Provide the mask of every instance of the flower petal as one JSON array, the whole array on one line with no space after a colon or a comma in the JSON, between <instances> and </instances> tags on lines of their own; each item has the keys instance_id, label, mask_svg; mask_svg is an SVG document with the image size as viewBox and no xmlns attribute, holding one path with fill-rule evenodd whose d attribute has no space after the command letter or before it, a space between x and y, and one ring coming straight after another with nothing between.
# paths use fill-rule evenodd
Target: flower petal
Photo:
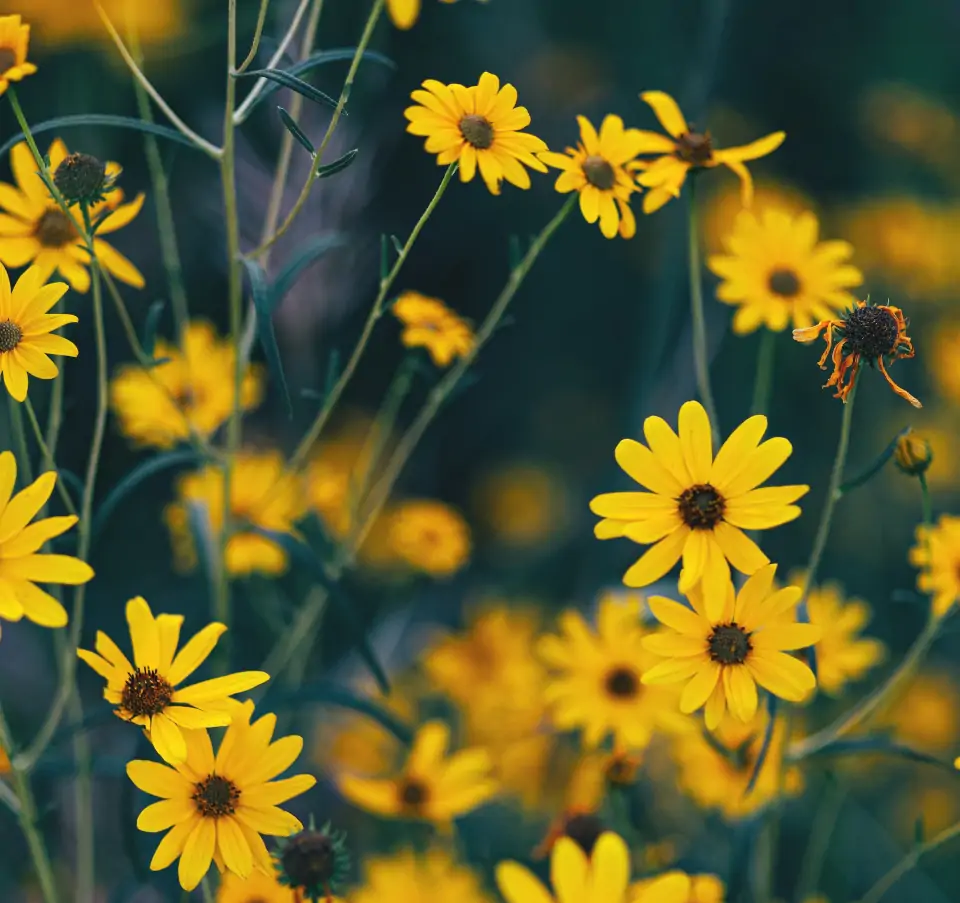
<instances>
[{"instance_id":1,"label":"flower petal","mask_svg":"<svg viewBox=\"0 0 960 903\"><path fill-rule=\"evenodd\" d=\"M675 499L687 488L680 483L646 446L634 440L624 439L616 446L615 457L620 467L635 481L655 493Z\"/></svg>"},{"instance_id":2,"label":"flower petal","mask_svg":"<svg viewBox=\"0 0 960 903\"><path fill-rule=\"evenodd\" d=\"M628 569L623 578L624 584L630 587L640 587L649 585L664 576L679 560L689 532L689 528L683 527L676 530L650 548Z\"/></svg>"},{"instance_id":3,"label":"flower petal","mask_svg":"<svg viewBox=\"0 0 960 903\"><path fill-rule=\"evenodd\" d=\"M174 659L167 677L171 685L176 686L196 670L206 659L216 645L219 638L227 629L224 624L214 622L205 627L190 639L177 654Z\"/></svg>"},{"instance_id":4,"label":"flower petal","mask_svg":"<svg viewBox=\"0 0 960 903\"><path fill-rule=\"evenodd\" d=\"M662 126L672 137L677 138L690 130L677 102L669 95L661 91L647 91L640 94L640 98L650 106Z\"/></svg>"},{"instance_id":5,"label":"flower petal","mask_svg":"<svg viewBox=\"0 0 960 903\"><path fill-rule=\"evenodd\" d=\"M710 422L704 407L698 401L688 401L680 407L678 425L679 440L687 470L695 484L706 484L710 480L712 463L712 435Z\"/></svg>"}]
</instances>

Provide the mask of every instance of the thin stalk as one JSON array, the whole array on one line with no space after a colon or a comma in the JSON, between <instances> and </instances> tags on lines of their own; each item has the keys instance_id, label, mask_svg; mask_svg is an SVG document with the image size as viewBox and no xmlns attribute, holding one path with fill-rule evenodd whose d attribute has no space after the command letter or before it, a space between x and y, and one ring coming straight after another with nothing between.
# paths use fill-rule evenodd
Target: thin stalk
<instances>
[{"instance_id":1,"label":"thin stalk","mask_svg":"<svg viewBox=\"0 0 960 903\"><path fill-rule=\"evenodd\" d=\"M47 444L35 411L29 397L25 400L25 406L34 436L43 457L44 464L47 469L56 471L57 467L52 453ZM77 510L66 486L62 480L57 478L56 487L68 513L74 516L78 516Z\"/></svg>"},{"instance_id":2,"label":"thin stalk","mask_svg":"<svg viewBox=\"0 0 960 903\"><path fill-rule=\"evenodd\" d=\"M766 414L772 388L776 347L776 333L764 328L761 336L758 348L756 371L751 408L751 414Z\"/></svg>"},{"instance_id":3,"label":"thin stalk","mask_svg":"<svg viewBox=\"0 0 960 903\"><path fill-rule=\"evenodd\" d=\"M64 381L63 376L53 381L48 408L45 438L45 444L51 459L55 461L63 415ZM59 308L55 307L52 312L56 313Z\"/></svg>"},{"instance_id":4,"label":"thin stalk","mask_svg":"<svg viewBox=\"0 0 960 903\"><path fill-rule=\"evenodd\" d=\"M919 473L918 480L921 488L922 510L922 521L925 526L932 526L933 521L931 497L927 480L925 473Z\"/></svg>"},{"instance_id":5,"label":"thin stalk","mask_svg":"<svg viewBox=\"0 0 960 903\"><path fill-rule=\"evenodd\" d=\"M23 421L21 403L8 394L9 422L18 461L18 471L25 486L33 482L33 470L29 453Z\"/></svg>"},{"instance_id":6,"label":"thin stalk","mask_svg":"<svg viewBox=\"0 0 960 903\"><path fill-rule=\"evenodd\" d=\"M719 423L710 381L707 335L703 299L699 223L695 186L696 178L689 178L688 205L688 257L695 370L698 392L713 429L714 436L719 437Z\"/></svg>"},{"instance_id":7,"label":"thin stalk","mask_svg":"<svg viewBox=\"0 0 960 903\"><path fill-rule=\"evenodd\" d=\"M262 35L270 0L261 0L256 26L249 53L237 70L238 74L243 72L248 68L255 58L258 50Z\"/></svg>"},{"instance_id":8,"label":"thin stalk","mask_svg":"<svg viewBox=\"0 0 960 903\"><path fill-rule=\"evenodd\" d=\"M294 471L302 467L353 375L362 357L377 322L384 313L386 299L399 272L406 261L421 231L439 203L457 168L455 161L447 169L436 192L411 232L390 272L381 281L379 290L357 343L347 364L323 404L313 423L296 448L289 463L290 469Z\"/></svg>"},{"instance_id":9,"label":"thin stalk","mask_svg":"<svg viewBox=\"0 0 960 903\"><path fill-rule=\"evenodd\" d=\"M817 890L824 863L828 852L833 831L848 793L847 785L831 777L814 817L809 834L809 839L802 861L794 898L798 903L802 903L814 895Z\"/></svg>"}]
</instances>

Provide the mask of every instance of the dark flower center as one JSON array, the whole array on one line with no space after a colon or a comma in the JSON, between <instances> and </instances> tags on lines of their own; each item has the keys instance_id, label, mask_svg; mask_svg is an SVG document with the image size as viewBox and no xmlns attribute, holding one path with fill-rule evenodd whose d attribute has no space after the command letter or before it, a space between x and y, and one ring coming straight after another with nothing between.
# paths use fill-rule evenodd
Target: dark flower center
<instances>
[{"instance_id":1,"label":"dark flower center","mask_svg":"<svg viewBox=\"0 0 960 903\"><path fill-rule=\"evenodd\" d=\"M68 201L73 202L84 200L92 202L100 198L106 175L106 167L104 163L92 155L81 153L71 153L63 159L54 173L53 180L56 187Z\"/></svg>"},{"instance_id":2,"label":"dark flower center","mask_svg":"<svg viewBox=\"0 0 960 903\"><path fill-rule=\"evenodd\" d=\"M425 784L418 779L408 778L403 781L399 788L399 799L405 808L416 811L420 809L426 802L429 796L429 791Z\"/></svg>"},{"instance_id":3,"label":"dark flower center","mask_svg":"<svg viewBox=\"0 0 960 903\"><path fill-rule=\"evenodd\" d=\"M77 233L72 223L63 211L56 209L48 209L42 215L37 223L35 230L35 236L42 246L52 248L60 248L68 244L77 238Z\"/></svg>"},{"instance_id":4,"label":"dark flower center","mask_svg":"<svg viewBox=\"0 0 960 903\"><path fill-rule=\"evenodd\" d=\"M800 293L801 284L799 279L793 270L785 268L777 268L770 273L768 279L768 286L771 293L787 298L792 298Z\"/></svg>"},{"instance_id":5,"label":"dark flower center","mask_svg":"<svg viewBox=\"0 0 960 903\"><path fill-rule=\"evenodd\" d=\"M290 839L284 848L281 858L282 869L291 886L311 889L324 887L330 883L336 870L337 853L332 838L321 831L313 830L305 830Z\"/></svg>"},{"instance_id":6,"label":"dark flower center","mask_svg":"<svg viewBox=\"0 0 960 903\"><path fill-rule=\"evenodd\" d=\"M463 138L476 149L487 149L492 146L495 134L493 125L484 117L474 114L463 117L460 121L459 126Z\"/></svg>"},{"instance_id":7,"label":"dark flower center","mask_svg":"<svg viewBox=\"0 0 960 903\"><path fill-rule=\"evenodd\" d=\"M170 703L173 693L173 689L169 682L153 668L136 669L128 678L122 692L121 706L134 716L153 716L162 712Z\"/></svg>"},{"instance_id":8,"label":"dark flower center","mask_svg":"<svg viewBox=\"0 0 960 903\"><path fill-rule=\"evenodd\" d=\"M207 777L195 785L192 797L201 815L205 817L218 818L233 814L240 798L240 789L231 781L224 777L214 774Z\"/></svg>"},{"instance_id":9,"label":"dark flower center","mask_svg":"<svg viewBox=\"0 0 960 903\"><path fill-rule=\"evenodd\" d=\"M624 756L620 756L610 761L606 768L605 773L606 780L611 784L616 785L625 785L632 784L636 778L637 766L636 762Z\"/></svg>"},{"instance_id":10,"label":"dark flower center","mask_svg":"<svg viewBox=\"0 0 960 903\"><path fill-rule=\"evenodd\" d=\"M589 856L592 852L597 840L606 829L602 820L593 814L577 814L568 819L564 828L564 834L570 838Z\"/></svg>"},{"instance_id":11,"label":"dark flower center","mask_svg":"<svg viewBox=\"0 0 960 903\"><path fill-rule=\"evenodd\" d=\"M752 648L749 634L735 622L716 626L708 641L709 654L713 660L723 665L729 665L742 664L747 658Z\"/></svg>"},{"instance_id":12,"label":"dark flower center","mask_svg":"<svg viewBox=\"0 0 960 903\"><path fill-rule=\"evenodd\" d=\"M0 48L0 74L5 72L14 66L15 66L17 61L15 52L9 48Z\"/></svg>"},{"instance_id":13,"label":"dark flower center","mask_svg":"<svg viewBox=\"0 0 960 903\"><path fill-rule=\"evenodd\" d=\"M694 166L701 166L711 161L713 155L712 146L712 138L709 133L686 132L676 139L676 155L682 160Z\"/></svg>"},{"instance_id":14,"label":"dark flower center","mask_svg":"<svg viewBox=\"0 0 960 903\"><path fill-rule=\"evenodd\" d=\"M607 673L605 681L605 688L610 695L621 699L627 699L635 697L639 693L640 683L635 671L626 667L618 667Z\"/></svg>"},{"instance_id":15,"label":"dark flower center","mask_svg":"<svg viewBox=\"0 0 960 903\"><path fill-rule=\"evenodd\" d=\"M616 182L616 174L611 164L600 155L590 155L582 162L582 170L588 183L601 190L607 191L612 189Z\"/></svg>"},{"instance_id":16,"label":"dark flower center","mask_svg":"<svg viewBox=\"0 0 960 903\"><path fill-rule=\"evenodd\" d=\"M709 484L697 484L685 490L678 499L679 512L686 525L694 529L712 529L722 518L725 508L725 502L722 496Z\"/></svg>"},{"instance_id":17,"label":"dark flower center","mask_svg":"<svg viewBox=\"0 0 960 903\"><path fill-rule=\"evenodd\" d=\"M891 353L895 350L900 333L896 318L887 310L882 307L870 305L853 309L844 319L844 335L852 351L868 358L877 358Z\"/></svg>"},{"instance_id":18,"label":"dark flower center","mask_svg":"<svg viewBox=\"0 0 960 903\"><path fill-rule=\"evenodd\" d=\"M22 330L17 324L8 319L0 322L0 353L12 351L18 345L21 340L23 335Z\"/></svg>"}]
</instances>

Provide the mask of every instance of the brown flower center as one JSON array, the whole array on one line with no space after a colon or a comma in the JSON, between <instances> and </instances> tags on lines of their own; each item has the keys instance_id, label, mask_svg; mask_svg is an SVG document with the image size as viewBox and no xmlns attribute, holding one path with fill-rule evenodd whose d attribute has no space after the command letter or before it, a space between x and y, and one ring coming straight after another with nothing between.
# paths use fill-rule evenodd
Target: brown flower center
<instances>
[{"instance_id":1,"label":"brown flower center","mask_svg":"<svg viewBox=\"0 0 960 903\"><path fill-rule=\"evenodd\" d=\"M568 819L564 827L564 835L570 838L589 856L592 852L597 841L606 828L602 820L594 814L577 814Z\"/></svg>"},{"instance_id":2,"label":"brown flower center","mask_svg":"<svg viewBox=\"0 0 960 903\"><path fill-rule=\"evenodd\" d=\"M713 660L723 665L731 665L742 664L747 658L752 648L749 634L735 622L716 626L708 641L709 654Z\"/></svg>"},{"instance_id":3,"label":"brown flower center","mask_svg":"<svg viewBox=\"0 0 960 903\"><path fill-rule=\"evenodd\" d=\"M151 717L160 713L169 705L173 694L173 689L169 682L153 668L136 669L128 678L122 692L121 703L123 708L134 716L146 716Z\"/></svg>"},{"instance_id":4,"label":"brown flower center","mask_svg":"<svg viewBox=\"0 0 960 903\"><path fill-rule=\"evenodd\" d=\"M234 813L241 794L240 789L230 780L222 776L213 774L194 785L194 792L192 797L201 815L205 817L220 818Z\"/></svg>"},{"instance_id":5,"label":"brown flower center","mask_svg":"<svg viewBox=\"0 0 960 903\"><path fill-rule=\"evenodd\" d=\"M495 134L493 125L485 117L474 114L463 117L460 121L459 126L463 138L476 149L487 149L492 146Z\"/></svg>"},{"instance_id":6,"label":"brown flower center","mask_svg":"<svg viewBox=\"0 0 960 903\"><path fill-rule=\"evenodd\" d=\"M405 809L415 812L419 811L427 801L429 796L429 789L423 782L415 778L405 778L398 787L398 795L401 803Z\"/></svg>"},{"instance_id":7,"label":"brown flower center","mask_svg":"<svg viewBox=\"0 0 960 903\"><path fill-rule=\"evenodd\" d=\"M793 270L785 268L777 268L770 273L768 279L768 287L771 293L787 298L792 298L800 293L801 284L799 278Z\"/></svg>"},{"instance_id":8,"label":"brown flower center","mask_svg":"<svg viewBox=\"0 0 960 903\"><path fill-rule=\"evenodd\" d=\"M0 48L0 75L16 65L17 61L15 52L9 48Z\"/></svg>"},{"instance_id":9,"label":"brown flower center","mask_svg":"<svg viewBox=\"0 0 960 903\"><path fill-rule=\"evenodd\" d=\"M682 160L694 166L702 166L711 161L713 155L712 144L712 138L708 132L700 133L690 131L682 134L679 138L675 139L676 145L676 155Z\"/></svg>"},{"instance_id":10,"label":"brown flower center","mask_svg":"<svg viewBox=\"0 0 960 903\"><path fill-rule=\"evenodd\" d=\"M19 343L23 336L22 330L16 323L8 319L0 322L0 353L12 351Z\"/></svg>"},{"instance_id":11,"label":"brown flower center","mask_svg":"<svg viewBox=\"0 0 960 903\"><path fill-rule=\"evenodd\" d=\"M725 499L709 484L697 484L685 490L678 499L679 512L686 525L694 529L711 529L722 519L725 508Z\"/></svg>"},{"instance_id":12,"label":"brown flower center","mask_svg":"<svg viewBox=\"0 0 960 903\"><path fill-rule=\"evenodd\" d=\"M35 230L35 235L40 244L49 248L60 248L70 243L78 237L77 232L72 223L63 211L56 209L48 209L42 215L37 223Z\"/></svg>"},{"instance_id":13,"label":"brown flower center","mask_svg":"<svg viewBox=\"0 0 960 903\"><path fill-rule=\"evenodd\" d=\"M632 699L639 693L640 683L638 676L634 670L622 666L613 669L606 675L605 682L606 691L611 695L619 699Z\"/></svg>"},{"instance_id":14,"label":"brown flower center","mask_svg":"<svg viewBox=\"0 0 960 903\"><path fill-rule=\"evenodd\" d=\"M856 308L845 317L843 331L852 352L860 354L868 358L877 358L894 352L899 338L899 328L896 318L887 310L881 306L867 306Z\"/></svg>"},{"instance_id":15,"label":"brown flower center","mask_svg":"<svg viewBox=\"0 0 960 903\"><path fill-rule=\"evenodd\" d=\"M611 164L600 155L590 155L582 162L582 170L588 183L601 190L606 191L611 190L616 182L616 174Z\"/></svg>"}]
</instances>

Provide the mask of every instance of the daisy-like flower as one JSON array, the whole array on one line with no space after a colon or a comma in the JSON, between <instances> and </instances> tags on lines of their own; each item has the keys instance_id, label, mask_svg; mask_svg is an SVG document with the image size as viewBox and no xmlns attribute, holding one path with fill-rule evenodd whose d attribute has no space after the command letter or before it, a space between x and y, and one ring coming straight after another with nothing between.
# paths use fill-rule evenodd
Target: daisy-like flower
<instances>
[{"instance_id":1,"label":"daisy-like flower","mask_svg":"<svg viewBox=\"0 0 960 903\"><path fill-rule=\"evenodd\" d=\"M400 339L406 348L424 347L437 367L446 367L450 365L456 357L462 357L472 349L475 341L473 331L468 323L451 310L440 300L407 290L398 298L391 310L404 327Z\"/></svg>"},{"instance_id":2,"label":"daisy-like flower","mask_svg":"<svg viewBox=\"0 0 960 903\"><path fill-rule=\"evenodd\" d=\"M660 876L644 879L633 884L630 889L633 903L724 903L726 896L725 884L717 876L710 874L690 875L679 870L673 870Z\"/></svg>"},{"instance_id":3,"label":"daisy-like flower","mask_svg":"<svg viewBox=\"0 0 960 903\"><path fill-rule=\"evenodd\" d=\"M274 872L267 874L255 869L245 879L229 872L223 876L217 892L216 903L301 903L299 893L279 882ZM323 903L327 903L326 896Z\"/></svg>"},{"instance_id":4,"label":"daisy-like flower","mask_svg":"<svg viewBox=\"0 0 960 903\"><path fill-rule=\"evenodd\" d=\"M301 821L278 805L313 788L317 780L311 775L302 774L275 781L299 756L304 741L298 735L272 739L277 717L270 713L251 723L254 704L248 700L239 707L224 735L215 756L207 729L190 730L184 735L187 746L187 759L171 768L153 761L133 760L127 764L127 775L140 790L163 799L146 807L138 816L137 827L143 832L168 832L159 843L150 864L151 871L164 869L179 857L178 875L182 889L194 890L215 861L219 869L246 878L256 869L274 875L274 863L260 835L284 837L303 829Z\"/></svg>"},{"instance_id":5,"label":"daisy-like flower","mask_svg":"<svg viewBox=\"0 0 960 903\"><path fill-rule=\"evenodd\" d=\"M465 566L469 559L471 548L471 539L469 527L460 513L442 502L429 500L410 500L397 504L389 514L389 544L396 556L416 570L438 577L450 576Z\"/></svg>"},{"instance_id":6,"label":"daisy-like flower","mask_svg":"<svg viewBox=\"0 0 960 903\"><path fill-rule=\"evenodd\" d=\"M639 605L605 600L599 607L596 632L592 631L578 612L569 609L559 616L560 635L547 635L540 639L537 649L544 662L557 673L543 695L552 708L553 723L561 730L581 729L583 744L590 750L612 735L615 750L644 750L656 732L683 729L683 720L677 714L679 694L670 687L643 687L643 676L659 659L644 650L644 640L651 632L639 622Z\"/></svg>"},{"instance_id":7,"label":"daisy-like flower","mask_svg":"<svg viewBox=\"0 0 960 903\"><path fill-rule=\"evenodd\" d=\"M78 347L72 342L52 332L65 324L77 322L78 318L71 314L48 314L49 310L63 297L69 287L64 283L44 284L44 274L38 266L30 267L21 275L12 289L7 271L0 263L0 373L10 395L19 402L25 401L27 395L29 375L42 379L54 379L60 371L48 355L78 356Z\"/></svg>"},{"instance_id":8,"label":"daisy-like flower","mask_svg":"<svg viewBox=\"0 0 960 903\"><path fill-rule=\"evenodd\" d=\"M855 307L837 318L825 319L815 325L793 330L793 339L803 343L813 342L825 331L826 348L818 363L821 369L826 369L827 359L831 359L834 369L824 388L836 386L835 396L845 403L855 383L862 360L878 368L894 392L917 408L922 408L921 402L894 382L887 371L886 357L890 364L900 359L913 357L915 353L912 341L906 333L908 323L901 309L891 305L872 305L864 301L857 301ZM834 347L834 331L841 337Z\"/></svg>"},{"instance_id":9,"label":"daisy-like flower","mask_svg":"<svg viewBox=\"0 0 960 903\"><path fill-rule=\"evenodd\" d=\"M28 51L30 32L30 25L22 23L21 15L0 16L0 95L5 93L11 82L19 82L25 77L36 73L37 67L26 59Z\"/></svg>"},{"instance_id":10,"label":"daisy-like flower","mask_svg":"<svg viewBox=\"0 0 960 903\"><path fill-rule=\"evenodd\" d=\"M942 515L934 526L919 525L916 530L917 544L909 551L909 561L921 570L916 583L919 590L932 596L932 616L941 618L949 612L960 598L960 516Z\"/></svg>"},{"instance_id":11,"label":"daisy-like flower","mask_svg":"<svg viewBox=\"0 0 960 903\"><path fill-rule=\"evenodd\" d=\"M419 729L401 773L394 778L378 779L345 774L336 779L342 794L357 806L385 817L424 820L446 829L455 818L460 817L489 799L496 793L498 786L491 776L493 764L487 751L477 748L464 749L447 757L450 735L449 728L440 721L430 721Z\"/></svg>"},{"instance_id":12,"label":"daisy-like flower","mask_svg":"<svg viewBox=\"0 0 960 903\"><path fill-rule=\"evenodd\" d=\"M648 91L639 95L651 108L668 136L652 132L643 132L644 140L640 153L663 154L654 161L637 166L639 184L650 189L644 196L643 207L645 213L652 213L679 194L688 172L725 165L740 177L743 206L749 207L752 201L753 183L745 162L766 156L778 148L785 138L785 132L779 131L742 146L725 149L714 149L712 137L709 132L695 132L687 123L676 101L663 91Z\"/></svg>"},{"instance_id":13,"label":"daisy-like flower","mask_svg":"<svg viewBox=\"0 0 960 903\"><path fill-rule=\"evenodd\" d=\"M183 731L229 724L237 703L229 697L260 685L269 679L269 675L260 671L239 672L178 688L208 657L227 628L223 623L212 622L176 652L184 616L167 614L154 615L145 599L137 597L126 602L126 614L133 650L133 664L105 633L97 631L95 652L78 648L77 655L107 681L103 697L116 707L113 712L120 718L142 726L161 757L172 764L182 763L187 757L187 746Z\"/></svg>"},{"instance_id":14,"label":"daisy-like flower","mask_svg":"<svg viewBox=\"0 0 960 903\"><path fill-rule=\"evenodd\" d=\"M438 846L433 846L421 853L406 849L387 856L363 857L364 882L350 893L350 903L442 903L492 903L492 898L485 892L480 878L474 871L453 859L448 851Z\"/></svg>"},{"instance_id":15,"label":"daisy-like flower","mask_svg":"<svg viewBox=\"0 0 960 903\"><path fill-rule=\"evenodd\" d=\"M24 617L41 626L56 628L68 624L67 612L58 600L37 586L36 582L75 585L87 583L95 575L89 565L75 557L58 554L46 554L39 551L46 542L64 533L77 523L78 518L74 516L51 517L30 523L48 501L56 484L57 474L52 471L43 474L30 485L13 495L17 472L16 459L10 451L0 452L0 619L17 622Z\"/></svg>"},{"instance_id":16,"label":"daisy-like flower","mask_svg":"<svg viewBox=\"0 0 960 903\"><path fill-rule=\"evenodd\" d=\"M717 289L717 300L738 307L733 319L733 331L739 335L750 333L762 325L773 331L782 331L790 324L801 329L852 306L856 300L846 289L863 283L862 273L846 262L853 252L852 246L844 241L818 242L818 221L812 212L804 212L794 217L777 209L767 209L759 216L748 210L740 211L731 234L723 239L727 254L708 258L708 267L724 280Z\"/></svg>"},{"instance_id":17,"label":"daisy-like flower","mask_svg":"<svg viewBox=\"0 0 960 903\"><path fill-rule=\"evenodd\" d=\"M652 492L618 492L599 495L590 502L591 510L603 518L594 529L599 540L625 536L637 543L654 544L625 574L622 582L631 587L646 586L661 578L683 557L680 592L685 593L701 582L709 616L719 618L725 603L730 574L728 563L749 576L769 560L743 531L773 528L795 519L802 511L792 503L809 491L807 485L756 488L782 465L793 449L788 439L776 437L760 443L768 422L763 415L750 416L729 437L713 459L711 425L703 407L694 400L681 406L678 421L679 437L660 417L647 417L643 429L649 447L627 438L616 447L616 459L629 476Z\"/></svg>"},{"instance_id":18,"label":"daisy-like flower","mask_svg":"<svg viewBox=\"0 0 960 903\"><path fill-rule=\"evenodd\" d=\"M0 261L10 267L21 267L33 261L46 281L57 270L75 291L86 293L90 285L89 265L90 259L83 237L79 235L71 220L55 202L38 174L35 160L24 141L12 148L10 159L16 186L0 183L0 208L7 212L0 214ZM145 285L143 276L130 261L99 236L114 232L129 224L138 214L144 202L144 194L139 194L131 203L123 204L123 192L116 187L101 202L90 207L91 219L99 222L94 240L94 250L101 265L120 281L138 288ZM50 172L54 173L69 153L63 141L56 138L49 148ZM106 163L105 175L113 180L121 173L118 163ZM79 204L70 208L76 222L83 222Z\"/></svg>"},{"instance_id":19,"label":"daisy-like flower","mask_svg":"<svg viewBox=\"0 0 960 903\"><path fill-rule=\"evenodd\" d=\"M516 106L517 90L509 83L500 88L499 77L484 71L477 86L449 85L430 79L423 82L423 90L414 90L410 96L417 104L406 109L403 114L409 121L407 132L427 138L424 149L437 155L437 164L446 166L458 160L462 183L472 181L478 169L491 194L498 195L502 179L522 189L530 188L531 181L525 166L544 173L548 168L535 156L549 148L542 140L522 131L531 123L527 108Z\"/></svg>"},{"instance_id":20,"label":"daisy-like flower","mask_svg":"<svg viewBox=\"0 0 960 903\"><path fill-rule=\"evenodd\" d=\"M801 702L817 684L811 668L786 652L806 648L816 643L822 634L821 627L786 618L802 597L802 590L795 585L774 591L775 564L767 565L755 572L735 595L732 583L728 583L726 606L718 617L710 617L698 590L688 593L692 608L660 596L649 599L651 613L671 631L645 638L644 648L667 659L647 671L642 678L644 684L687 682L680 697L680 711L689 714L705 706L705 723L709 730L716 728L728 708L737 719L747 723L756 715L758 703L757 683L774 695L792 702Z\"/></svg>"},{"instance_id":21,"label":"daisy-like flower","mask_svg":"<svg viewBox=\"0 0 960 903\"><path fill-rule=\"evenodd\" d=\"M408 30L416 23L421 9L421 0L387 0L387 10L394 25L401 30ZM440 0L451 5L457 0Z\"/></svg>"},{"instance_id":22,"label":"daisy-like flower","mask_svg":"<svg viewBox=\"0 0 960 903\"><path fill-rule=\"evenodd\" d=\"M555 184L555 188L559 193L579 192L581 212L588 223L599 222L602 235L612 239L618 234L625 239L632 238L636 231L636 221L629 204L631 195L637 191L636 181L627 168L644 146L644 133L636 129L624 129L622 118L615 115L607 115L602 122L599 133L585 116L576 117L580 127L580 141L576 148L568 147L564 153L546 152L538 155L543 162L562 171Z\"/></svg>"},{"instance_id":23,"label":"daisy-like flower","mask_svg":"<svg viewBox=\"0 0 960 903\"><path fill-rule=\"evenodd\" d=\"M286 470L283 458L278 451L260 453L246 452L239 454L233 465L230 486L230 504L233 517L267 531L294 534L294 523L304 514L306 504L298 477ZM218 465L208 465L198 471L183 475L178 482L178 501L167 506L164 515L171 533L176 560L187 571L196 565L194 528L200 525L214 542L223 529L224 470ZM226 565L231 575L245 575L255 572L275 575L286 571L288 555L280 545L258 533L240 529L227 540Z\"/></svg>"},{"instance_id":24,"label":"daisy-like flower","mask_svg":"<svg viewBox=\"0 0 960 903\"><path fill-rule=\"evenodd\" d=\"M530 870L516 862L509 861L498 864L495 874L497 886L507 903L553 903L557 901L581 901L585 903L627 903L630 877L630 855L626 844L621 837L611 832L604 832L597 840L589 857L574 840L568 837L560 837L552 848L550 873L553 895ZM650 903L658 898L650 897Z\"/></svg>"}]
</instances>

